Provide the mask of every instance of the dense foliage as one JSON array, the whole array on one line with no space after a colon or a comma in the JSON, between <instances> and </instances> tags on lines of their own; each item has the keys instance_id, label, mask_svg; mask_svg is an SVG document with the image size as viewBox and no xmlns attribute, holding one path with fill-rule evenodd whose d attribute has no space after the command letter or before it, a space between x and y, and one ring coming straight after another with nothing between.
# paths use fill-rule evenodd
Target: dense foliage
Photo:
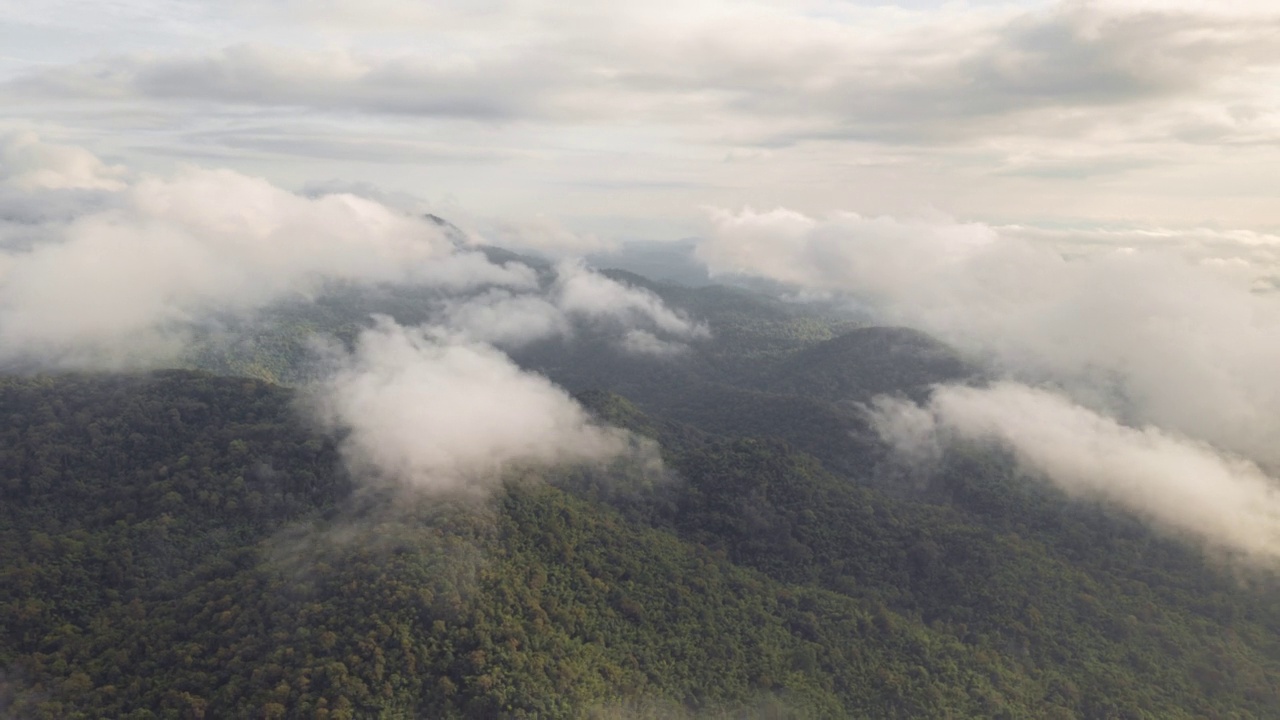
<instances>
[{"instance_id":1,"label":"dense foliage","mask_svg":"<svg viewBox=\"0 0 1280 720\"><path fill-rule=\"evenodd\" d=\"M492 502L418 500L386 487L356 490L341 471L333 443L300 425L289 391L257 381L170 371L147 376L11 379L0 382L0 711L14 717L668 717L686 714L734 717L1270 717L1278 705L1280 619L1266 575L1233 576L1185 545L1021 479L997 453L956 448L933 484L907 500L844 480L782 440L726 438L642 412L620 396L594 392L581 397L599 415L661 441L673 479L656 485L631 482L627 468L570 468L512 477Z\"/></svg>"}]
</instances>

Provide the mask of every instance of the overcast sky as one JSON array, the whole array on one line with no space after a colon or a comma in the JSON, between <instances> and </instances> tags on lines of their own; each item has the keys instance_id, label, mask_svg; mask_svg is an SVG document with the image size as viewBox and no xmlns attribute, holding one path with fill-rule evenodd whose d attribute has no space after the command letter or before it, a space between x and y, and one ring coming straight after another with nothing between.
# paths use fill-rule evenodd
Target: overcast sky
<instances>
[{"instance_id":1,"label":"overcast sky","mask_svg":"<svg viewBox=\"0 0 1280 720\"><path fill-rule=\"evenodd\" d=\"M673 239L706 231L709 208L784 207L813 216L843 210L866 216L944 214L959 221L1063 229L1202 228L1270 234L1280 223L1280 2L1137 0L995 2L857 1L736 2L695 0L606 3L535 0L100 0L0 0L0 131L35 131L44 141L77 145L136 172L168 173L180 163L232 168L296 190L325 183L362 183L419 198L438 212L613 238Z\"/></svg>"}]
</instances>

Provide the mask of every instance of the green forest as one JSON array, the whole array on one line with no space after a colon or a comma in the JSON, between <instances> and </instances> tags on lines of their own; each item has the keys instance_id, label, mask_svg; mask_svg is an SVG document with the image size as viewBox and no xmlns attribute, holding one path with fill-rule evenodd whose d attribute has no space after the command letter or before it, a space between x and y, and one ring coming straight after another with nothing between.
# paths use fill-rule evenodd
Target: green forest
<instances>
[{"instance_id":1,"label":"green forest","mask_svg":"<svg viewBox=\"0 0 1280 720\"><path fill-rule=\"evenodd\" d=\"M426 499L395 488L357 484L342 468L334 440L298 421L295 391L260 380L175 370L147 374L38 376L0 380L0 711L13 718L668 718L896 717L979 718L1276 718L1280 652L1274 577L1234 566L1105 508L1062 498L989 448L952 448L932 485L908 496L834 474L823 462L780 437L732 435L651 413L611 391L583 392L578 399L600 418L659 441L667 473L657 479L621 461L613 466L511 470L493 498Z\"/></svg>"}]
</instances>

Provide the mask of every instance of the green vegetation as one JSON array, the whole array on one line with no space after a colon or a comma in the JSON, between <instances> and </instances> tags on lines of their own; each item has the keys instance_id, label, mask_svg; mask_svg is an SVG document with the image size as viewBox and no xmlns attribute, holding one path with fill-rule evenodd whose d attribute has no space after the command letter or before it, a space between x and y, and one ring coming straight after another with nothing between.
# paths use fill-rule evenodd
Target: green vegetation
<instances>
[{"instance_id":1,"label":"green vegetation","mask_svg":"<svg viewBox=\"0 0 1280 720\"><path fill-rule=\"evenodd\" d=\"M417 499L388 488L356 489L342 473L334 443L301 427L287 390L255 380L168 371L147 376L9 379L0 383L0 714L19 718L424 717L901 717L1266 718L1280 708L1280 616L1270 578L1231 575L1190 547L1021 478L998 453L954 449L933 484L906 500L851 482L782 440L726 437L650 414L610 392L586 393L580 399L606 419L657 439L678 479L655 485L630 482L628 469L569 468L510 477L496 498L484 503Z\"/></svg>"}]
</instances>

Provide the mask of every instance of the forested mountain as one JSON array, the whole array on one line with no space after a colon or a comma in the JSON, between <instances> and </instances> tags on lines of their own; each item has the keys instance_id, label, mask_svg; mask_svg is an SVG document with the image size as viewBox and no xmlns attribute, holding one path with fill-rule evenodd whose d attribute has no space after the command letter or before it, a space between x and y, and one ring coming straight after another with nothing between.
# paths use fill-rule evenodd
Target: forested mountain
<instances>
[{"instance_id":1,"label":"forested mountain","mask_svg":"<svg viewBox=\"0 0 1280 720\"><path fill-rule=\"evenodd\" d=\"M836 476L782 440L729 438L644 413L621 396L597 391L579 397L602 418L659 440L671 477L659 483L623 466L512 472L491 501L419 499L390 487L357 487L340 467L332 439L298 423L292 392L260 381L181 372L135 376L63 376L5 380L0 388L1 550L0 614L4 712L10 717L849 717L1270 717L1276 705L1278 609L1262 576L1234 577L1187 546L1018 478L997 455L960 449L949 458L928 503L898 499Z\"/></svg>"}]
</instances>

